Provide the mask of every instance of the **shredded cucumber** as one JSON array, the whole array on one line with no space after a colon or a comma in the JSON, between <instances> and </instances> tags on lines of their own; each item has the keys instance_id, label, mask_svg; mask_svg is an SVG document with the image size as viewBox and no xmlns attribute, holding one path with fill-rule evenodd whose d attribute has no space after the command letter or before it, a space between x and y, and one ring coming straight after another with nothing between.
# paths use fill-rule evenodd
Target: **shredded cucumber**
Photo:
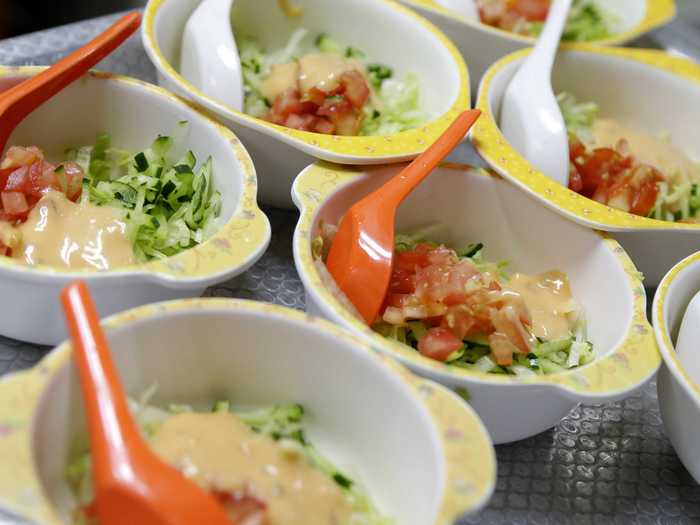
<instances>
[{"instance_id":1,"label":"shredded cucumber","mask_svg":"<svg viewBox=\"0 0 700 525\"><path fill-rule=\"evenodd\" d=\"M122 210L137 261L144 261L171 256L202 242L213 233L221 206L221 194L214 189L212 179L212 161L210 157L198 167L193 151L188 151L179 158L171 158L175 141L173 137L158 136L148 149L135 153L111 147L109 134L103 133L98 136L94 145L67 151L67 159L77 161L84 169L84 174L82 198L101 206L111 206Z\"/></svg>"}]
</instances>

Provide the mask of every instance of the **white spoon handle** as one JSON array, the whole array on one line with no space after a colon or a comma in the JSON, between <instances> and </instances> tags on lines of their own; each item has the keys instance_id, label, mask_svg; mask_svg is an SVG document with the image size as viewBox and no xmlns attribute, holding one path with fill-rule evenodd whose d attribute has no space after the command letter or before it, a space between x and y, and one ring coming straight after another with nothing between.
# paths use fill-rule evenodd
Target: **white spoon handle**
<instances>
[{"instance_id":1,"label":"white spoon handle","mask_svg":"<svg viewBox=\"0 0 700 525\"><path fill-rule=\"evenodd\" d=\"M551 71L562 34L566 23L572 0L554 0L552 4L542 31L526 64L527 69L536 69L541 74Z\"/></svg>"}]
</instances>

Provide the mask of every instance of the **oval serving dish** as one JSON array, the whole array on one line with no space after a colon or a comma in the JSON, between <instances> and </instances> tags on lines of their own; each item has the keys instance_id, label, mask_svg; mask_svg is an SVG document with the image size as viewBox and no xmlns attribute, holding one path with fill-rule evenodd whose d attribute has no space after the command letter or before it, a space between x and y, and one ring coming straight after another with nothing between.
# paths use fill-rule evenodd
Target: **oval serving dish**
<instances>
[{"instance_id":1,"label":"oval serving dish","mask_svg":"<svg viewBox=\"0 0 700 525\"><path fill-rule=\"evenodd\" d=\"M624 251L615 241L561 217L502 180L483 171L459 165L446 165L433 173L402 203L397 216L396 233L409 232L417 227L438 223L447 226L447 232L433 239L455 247L477 242L484 243L486 260L509 260L509 270L533 273L559 269L569 276L574 299L583 307L587 317L589 339L594 345L597 357L589 364L555 374L527 376L489 374L452 366L423 356L412 348L381 336L349 312L324 283L312 255L312 242L319 233L321 221L335 225L350 205L398 172L402 166L380 167L364 170L318 163L306 169L294 183L294 197L302 213L294 235L295 263L305 288L307 309L334 321L363 337L375 348L396 357L415 372L452 388L466 390L471 404L482 419L495 443L505 443L534 435L553 426L580 402L601 403L627 397L653 376L661 362L645 312L645 293L636 270Z\"/></svg>"},{"instance_id":2,"label":"oval serving dish","mask_svg":"<svg viewBox=\"0 0 700 525\"><path fill-rule=\"evenodd\" d=\"M680 262L668 272L661 282L656 293L652 310L652 316L656 337L664 362L658 374L657 387L660 408L666 431L677 453L685 466L698 483L700 483L700 445L696 437L700 431L700 385L689 375L677 354L674 345L687 307L692 298L700 291L700 253L695 253Z\"/></svg>"},{"instance_id":3,"label":"oval serving dish","mask_svg":"<svg viewBox=\"0 0 700 525\"><path fill-rule=\"evenodd\" d=\"M234 406L253 407L298 403L304 408L304 433L322 454L364 486L381 513L404 525L445 525L484 506L494 489L496 477L495 453L483 425L465 402L439 385L416 377L394 362L373 352L365 343L325 321L283 307L241 300L204 299L155 304L124 312L105 321L115 361L127 394L137 397L152 385L158 386L150 404L162 407L175 403L210 408L215 400L228 399ZM80 391L71 358L70 345L66 343L57 348L33 369L4 378L0 385L0 452L0 506L41 525L69 524L74 500L64 476L71 449L86 431Z\"/></svg>"},{"instance_id":4,"label":"oval serving dish","mask_svg":"<svg viewBox=\"0 0 700 525\"><path fill-rule=\"evenodd\" d=\"M249 267L264 253L270 238L270 223L256 204L256 174L248 153L233 133L165 90L135 79L94 72L77 81L29 115L16 129L9 139L8 145L39 145L49 157L61 158L66 148L93 143L98 134L105 131L110 133L116 146L138 151L148 147L156 136L169 134L185 119L189 125L182 143L200 159L213 158L213 185L222 195L222 205L218 230L205 242L171 257L104 271L77 269L58 269L43 265L27 266L7 257L0 257L0 311L0 334L36 344L56 344L65 337L66 332L58 298L60 290L70 281L80 278L88 282L100 311L107 315L132 307L156 301L201 295L206 287L233 277ZM39 68L22 67L18 68L0 68L0 90L5 89L38 72Z\"/></svg>"},{"instance_id":5,"label":"oval serving dish","mask_svg":"<svg viewBox=\"0 0 700 525\"><path fill-rule=\"evenodd\" d=\"M482 76L492 64L507 54L534 45L535 39L531 37L512 33L465 17L450 7L460 1L450 0L400 0L405 4L415 9L422 15L439 27L456 45L469 64L473 92L475 91ZM595 2L617 18L616 32L609 38L589 42L596 45L611 46L622 45L645 34L650 31L671 21L676 16L676 8L674 0L599 0Z\"/></svg>"},{"instance_id":6,"label":"oval serving dish","mask_svg":"<svg viewBox=\"0 0 700 525\"><path fill-rule=\"evenodd\" d=\"M319 0L296 0L295 4L307 14L297 17L289 17L279 8L276 0L237 0L234 5L234 24L247 34L252 35L266 48L273 49L285 45L294 30L303 27L313 35L326 34L344 44L359 48L375 61L392 67L398 79L411 72L419 79L422 105L432 117L425 125L386 137L376 136L334 136L289 129L243 113L209 97L195 87L178 73L180 48L185 24L200 0L150 0L146 8L142 32L145 49L156 68L160 84L175 92L196 102L219 117L239 135L253 157L260 176L260 193L262 202L289 208L293 207L289 194L293 178L307 165L316 158L344 164L377 164L401 161L414 157L442 133L458 113L471 105L468 72L460 54L449 40L435 27L409 9L391 0L355 0L344 2L341 17L336 3Z\"/></svg>"},{"instance_id":7,"label":"oval serving dish","mask_svg":"<svg viewBox=\"0 0 700 525\"><path fill-rule=\"evenodd\" d=\"M651 134L669 133L674 143L692 158L700 159L700 138L694 125L700 118L700 66L688 60L659 51L609 48L600 48L579 44L567 44L557 57L553 74L554 92L568 91L582 101L594 101L600 106L600 114ZM478 106L484 114L473 130L472 140L477 151L498 173L550 208L571 220L590 227L610 232L623 246L644 276L646 286L656 286L668 269L680 260L696 250L700 239L700 225L656 220L620 211L587 198L553 182L527 162L508 142L498 128L501 99L508 82L528 52L524 50L505 57L493 65L486 74L479 88Z\"/></svg>"}]
</instances>

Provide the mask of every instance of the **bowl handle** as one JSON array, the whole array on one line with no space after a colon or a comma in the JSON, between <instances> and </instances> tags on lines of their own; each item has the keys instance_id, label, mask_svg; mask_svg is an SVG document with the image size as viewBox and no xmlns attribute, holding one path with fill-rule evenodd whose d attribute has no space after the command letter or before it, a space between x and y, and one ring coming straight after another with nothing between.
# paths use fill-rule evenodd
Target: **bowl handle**
<instances>
[{"instance_id":1,"label":"bowl handle","mask_svg":"<svg viewBox=\"0 0 700 525\"><path fill-rule=\"evenodd\" d=\"M485 427L471 407L453 391L433 381L422 379L416 379L415 386L419 397L432 417L441 440L446 472L446 480L444 494L435 525L446 525L456 522L462 515L475 513L487 504L495 488L496 478L496 460L494 447Z\"/></svg>"},{"instance_id":2,"label":"bowl handle","mask_svg":"<svg viewBox=\"0 0 700 525\"><path fill-rule=\"evenodd\" d=\"M36 473L32 455L32 423L37 404L45 386L47 373L40 365L36 367L4 377L0 382L0 507L27 519L47 525L61 523L51 508L43 493L39 479Z\"/></svg>"}]
</instances>

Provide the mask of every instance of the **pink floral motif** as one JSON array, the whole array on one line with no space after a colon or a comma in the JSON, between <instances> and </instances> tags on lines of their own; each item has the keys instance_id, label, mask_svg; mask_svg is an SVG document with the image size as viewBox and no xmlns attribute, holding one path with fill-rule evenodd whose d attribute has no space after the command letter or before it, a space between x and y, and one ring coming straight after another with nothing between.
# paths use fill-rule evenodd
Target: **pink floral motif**
<instances>
[{"instance_id":1,"label":"pink floral motif","mask_svg":"<svg viewBox=\"0 0 700 525\"><path fill-rule=\"evenodd\" d=\"M458 429L453 427L449 427L446 432L445 435L447 439L451 440L455 440L462 439L465 437L463 432L462 431Z\"/></svg>"},{"instance_id":2,"label":"pink floral motif","mask_svg":"<svg viewBox=\"0 0 700 525\"><path fill-rule=\"evenodd\" d=\"M13 426L11 424L4 422L0 422L0 437L4 437L9 435L15 430Z\"/></svg>"}]
</instances>

